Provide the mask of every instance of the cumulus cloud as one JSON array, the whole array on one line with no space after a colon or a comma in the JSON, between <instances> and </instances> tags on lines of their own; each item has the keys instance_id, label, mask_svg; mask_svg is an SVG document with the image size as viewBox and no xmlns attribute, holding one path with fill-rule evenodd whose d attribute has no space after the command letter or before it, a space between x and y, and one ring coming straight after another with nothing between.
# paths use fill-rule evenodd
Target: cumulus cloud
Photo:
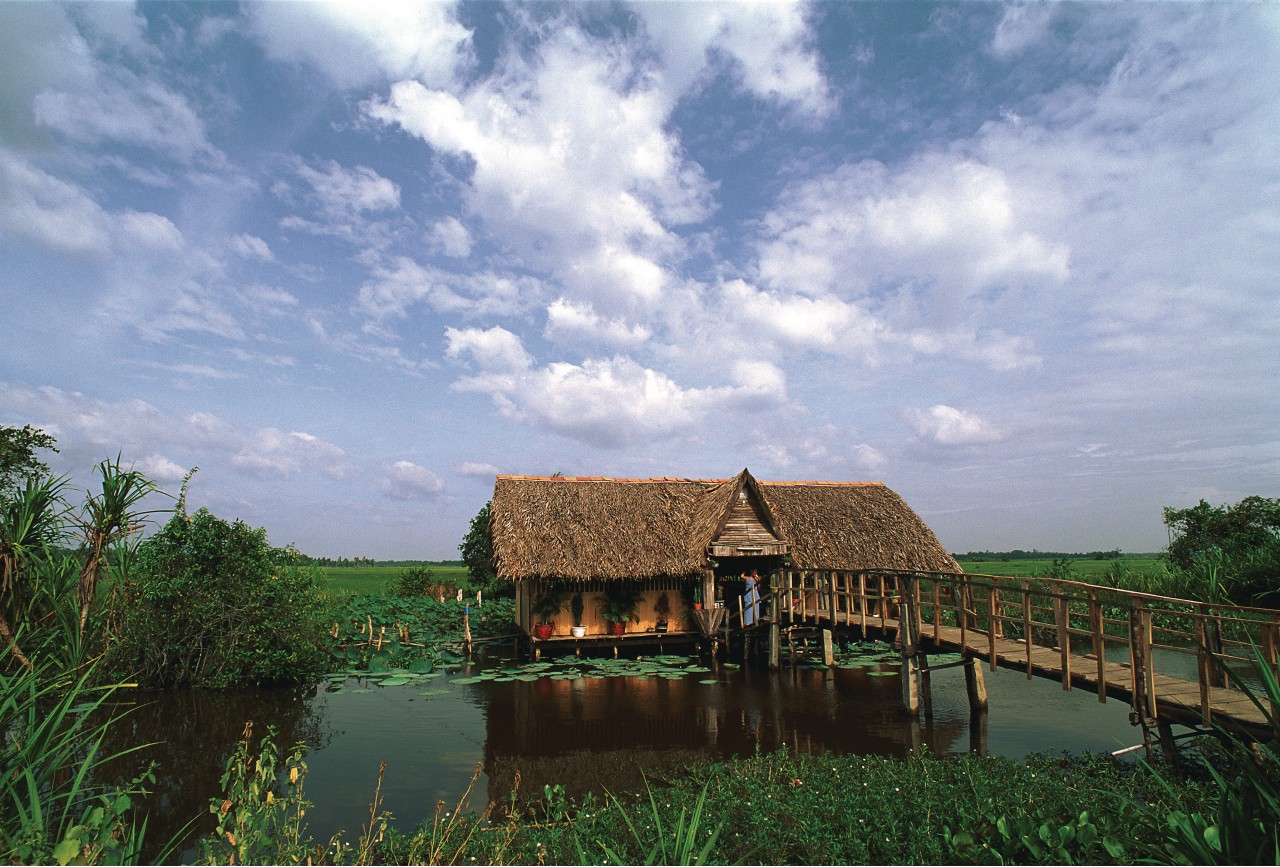
<instances>
[{"instance_id":1,"label":"cumulus cloud","mask_svg":"<svg viewBox=\"0 0 1280 867\"><path fill-rule=\"evenodd\" d=\"M160 457L159 450L186 455L193 465L219 462L259 477L289 477L313 473L336 479L348 477L355 465L340 447L301 431L285 432L275 428L246 429L209 412L168 412L142 400L108 401L50 387L32 388L18 383L0 382L0 404L56 436L66 453L86 463L102 458L89 452L102 451L147 454L142 463L170 476L177 465L170 457Z\"/></svg>"},{"instance_id":2,"label":"cumulus cloud","mask_svg":"<svg viewBox=\"0 0 1280 867\"><path fill-rule=\"evenodd\" d=\"M942 446L962 446L984 444L1001 440L1005 436L1001 431L975 414L943 404L937 404L926 410L907 409L905 415L917 434L924 440Z\"/></svg>"},{"instance_id":3,"label":"cumulus cloud","mask_svg":"<svg viewBox=\"0 0 1280 867\"><path fill-rule=\"evenodd\" d=\"M937 285L933 300L950 299L944 308L951 314L961 300L975 292L1013 282L1033 281L1059 284L1068 277L1069 250L1066 245L1042 237L1023 221L1022 198L1003 170L968 159L930 153L897 170L875 161L863 161L796 185L764 221L759 270L766 285L807 292L828 291L844 297L864 295L886 284L913 281Z\"/></svg>"},{"instance_id":4,"label":"cumulus cloud","mask_svg":"<svg viewBox=\"0 0 1280 867\"><path fill-rule=\"evenodd\" d=\"M448 83L472 63L471 33L457 20L455 3L389 4L372 15L364 4L353 2L300 3L266 3L247 7L252 31L272 58L311 66L339 87L354 89L385 81L412 78L434 86Z\"/></svg>"},{"instance_id":5,"label":"cumulus cloud","mask_svg":"<svg viewBox=\"0 0 1280 867\"><path fill-rule=\"evenodd\" d=\"M538 369L516 335L497 327L487 330L448 330L446 355L470 363L478 372L455 381L455 389L489 394L503 416L599 446L613 446L695 434L700 424L717 411L770 411L786 402L785 374L770 362L743 360L734 365L731 385L685 388L661 371L650 369L625 356L586 360L579 364L555 362Z\"/></svg>"},{"instance_id":6,"label":"cumulus cloud","mask_svg":"<svg viewBox=\"0 0 1280 867\"><path fill-rule=\"evenodd\" d=\"M395 500L428 500L435 499L442 495L445 489L445 483L435 473L415 463L405 460L400 460L384 467L379 482L379 488L384 495Z\"/></svg>"},{"instance_id":7,"label":"cumulus cloud","mask_svg":"<svg viewBox=\"0 0 1280 867\"><path fill-rule=\"evenodd\" d=\"M654 302L667 280L666 267L681 251L681 241L669 228L702 220L710 213L709 187L699 168L683 159L676 137L666 128L673 102L645 76L636 76L635 60L618 44L594 42L573 26L564 26L541 43L534 59L510 49L493 74L456 93L411 81L397 82L386 99L367 104L368 116L417 136L441 153L468 159L464 196L468 209L491 231L521 255L526 263L550 271L577 298L592 298L598 305L627 306Z\"/></svg>"},{"instance_id":8,"label":"cumulus cloud","mask_svg":"<svg viewBox=\"0 0 1280 867\"><path fill-rule=\"evenodd\" d=\"M665 4L640 2L633 5L664 61L664 70L677 96L708 75L723 70L733 77L742 89L758 97L813 117L827 116L836 105L823 74L803 4L788 2Z\"/></svg>"},{"instance_id":9,"label":"cumulus cloud","mask_svg":"<svg viewBox=\"0 0 1280 867\"><path fill-rule=\"evenodd\" d=\"M554 342L576 343L580 341L615 346L640 346L649 340L653 332L649 327L639 323L631 323L622 317L607 318L599 315L589 303L559 298L547 308L547 322L543 335Z\"/></svg>"}]
</instances>

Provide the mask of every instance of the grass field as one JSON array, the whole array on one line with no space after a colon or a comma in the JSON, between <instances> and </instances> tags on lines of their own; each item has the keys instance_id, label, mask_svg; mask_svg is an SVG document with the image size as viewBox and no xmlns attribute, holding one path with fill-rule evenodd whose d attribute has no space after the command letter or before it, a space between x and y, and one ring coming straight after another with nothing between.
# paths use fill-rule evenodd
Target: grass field
<instances>
[{"instance_id":1,"label":"grass field","mask_svg":"<svg viewBox=\"0 0 1280 867\"><path fill-rule=\"evenodd\" d=\"M351 567L319 567L327 589L338 592L349 592L355 594L380 594L384 592L388 582L409 568L404 566L353 566ZM430 566L433 575L443 583L465 586L467 582L467 572L465 566Z\"/></svg>"},{"instance_id":2,"label":"grass field","mask_svg":"<svg viewBox=\"0 0 1280 867\"><path fill-rule=\"evenodd\" d=\"M1153 555L1125 556L1121 560L1069 559L1074 579L1086 582L1095 582L1107 575L1112 569L1112 564L1119 562L1127 572L1157 573L1161 567L1161 560ZM966 573L1016 577L1045 577L1049 575L1053 559L1025 559L1023 560L961 561L960 565Z\"/></svg>"}]
</instances>

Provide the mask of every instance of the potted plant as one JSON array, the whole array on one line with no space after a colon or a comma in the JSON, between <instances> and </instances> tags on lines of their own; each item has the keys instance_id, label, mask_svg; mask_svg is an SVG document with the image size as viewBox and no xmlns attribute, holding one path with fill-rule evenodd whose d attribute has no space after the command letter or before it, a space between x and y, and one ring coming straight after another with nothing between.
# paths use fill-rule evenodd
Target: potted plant
<instances>
[{"instance_id":1,"label":"potted plant","mask_svg":"<svg viewBox=\"0 0 1280 867\"><path fill-rule=\"evenodd\" d=\"M582 623L582 618L584 610L584 602L582 592L576 592L571 599L571 610L575 624L571 628L571 633L574 638L582 638L585 634L585 628Z\"/></svg>"},{"instance_id":2,"label":"potted plant","mask_svg":"<svg viewBox=\"0 0 1280 867\"><path fill-rule=\"evenodd\" d=\"M545 640L550 637L554 629L553 617L562 609L567 593L565 589L558 585L552 583L533 602L531 608L538 619L534 627L534 636L541 640Z\"/></svg>"},{"instance_id":3,"label":"potted plant","mask_svg":"<svg viewBox=\"0 0 1280 867\"><path fill-rule=\"evenodd\" d=\"M659 596L655 604L654 609L657 620L655 627L656 633L666 633L669 627L670 605L667 592L663 591Z\"/></svg>"},{"instance_id":4,"label":"potted plant","mask_svg":"<svg viewBox=\"0 0 1280 867\"><path fill-rule=\"evenodd\" d=\"M626 624L635 618L643 592L631 582L616 581L607 584L603 593L597 597L602 606L602 615L610 624L610 635L621 635L625 633Z\"/></svg>"}]
</instances>

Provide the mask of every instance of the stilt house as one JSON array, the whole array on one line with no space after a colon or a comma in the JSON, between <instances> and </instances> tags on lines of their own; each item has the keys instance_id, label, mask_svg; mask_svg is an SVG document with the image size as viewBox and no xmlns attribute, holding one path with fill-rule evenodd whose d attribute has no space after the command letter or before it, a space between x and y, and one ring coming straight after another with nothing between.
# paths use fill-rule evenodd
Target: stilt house
<instances>
[{"instance_id":1,"label":"stilt house","mask_svg":"<svg viewBox=\"0 0 1280 867\"><path fill-rule=\"evenodd\" d=\"M961 571L931 531L897 494L878 482L759 482L745 469L734 478L705 480L670 478L630 479L595 477L497 476L491 508L490 530L496 575L516 583L517 624L532 635L539 608L552 609L553 637L569 637L573 597L580 594L581 620L587 636L606 635L617 597L634 606L625 631L704 631L715 627L701 611L711 611L725 587L741 588L741 576L755 570L763 577L776 568L847 570L902 570Z\"/></svg>"}]
</instances>

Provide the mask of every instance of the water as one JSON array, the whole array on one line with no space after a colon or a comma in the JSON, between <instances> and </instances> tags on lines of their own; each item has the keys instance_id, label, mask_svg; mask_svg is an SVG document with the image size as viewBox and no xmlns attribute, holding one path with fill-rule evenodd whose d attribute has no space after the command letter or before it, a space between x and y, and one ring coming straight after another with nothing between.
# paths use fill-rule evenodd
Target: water
<instances>
[{"instance_id":1,"label":"water","mask_svg":"<svg viewBox=\"0 0 1280 867\"><path fill-rule=\"evenodd\" d=\"M353 838L367 819L381 761L387 764L381 795L403 830L432 815L439 800L454 809L480 767L468 801L473 809L506 802L518 773L521 792L537 798L547 784L562 784L570 795L640 786L642 767L661 775L675 772L700 759L746 756L784 746L797 752L901 755L921 747L949 755L984 746L989 753L1020 759L1035 751L1108 752L1140 742L1122 702L1099 703L1093 693L1063 691L1060 684L1011 671L985 672L990 701L984 727L971 725L961 668L933 674L934 719L913 722L901 713L901 685L897 675L872 676L867 669L787 669L777 672L747 667L689 674L679 679L616 677L453 684L450 676L403 686L380 687L349 680L338 693L325 686L271 690L142 692L109 746L116 748L147 741L160 742L130 760L129 768L151 758L159 762L157 794L147 799L151 841L161 842L193 816L207 822L209 799L219 794L225 762L249 719L254 722L254 740L275 725L281 746L303 741L311 747L305 794L315 805L307 816L311 833L320 840L343 828ZM461 673L503 664L495 661Z\"/></svg>"}]
</instances>

